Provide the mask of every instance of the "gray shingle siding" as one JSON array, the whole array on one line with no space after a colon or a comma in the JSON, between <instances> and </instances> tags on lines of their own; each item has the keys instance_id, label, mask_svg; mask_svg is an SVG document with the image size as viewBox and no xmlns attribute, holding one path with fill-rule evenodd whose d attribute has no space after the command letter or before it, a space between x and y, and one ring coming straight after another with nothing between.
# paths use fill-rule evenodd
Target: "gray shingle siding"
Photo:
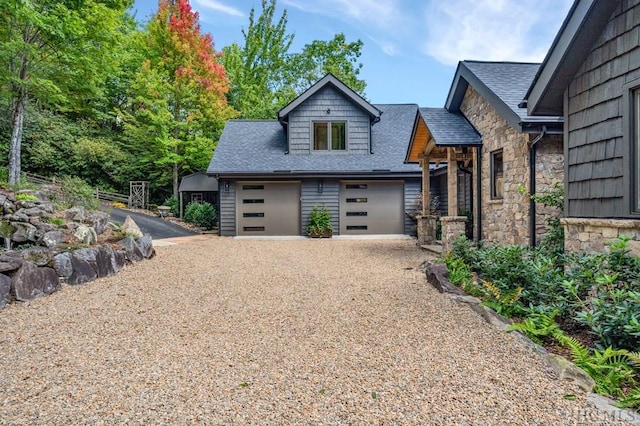
<instances>
[{"instance_id":1,"label":"gray shingle siding","mask_svg":"<svg viewBox=\"0 0 640 426\"><path fill-rule=\"evenodd\" d=\"M310 213L314 206L322 207L323 203L326 206L332 217L332 224L334 229L333 234L339 234L339 191L340 185L338 180L323 180L323 193L318 193L318 180L303 180L301 187L302 197L301 195L302 211L301 217L302 225L302 230L305 234L308 223Z\"/></svg>"},{"instance_id":2,"label":"gray shingle siding","mask_svg":"<svg viewBox=\"0 0 640 426\"><path fill-rule=\"evenodd\" d=\"M219 190L220 208L219 213L220 219L219 232L221 236L236 236L236 184L233 180L229 182L229 191L225 191L223 181L220 182L220 192Z\"/></svg>"},{"instance_id":3,"label":"gray shingle siding","mask_svg":"<svg viewBox=\"0 0 640 426\"><path fill-rule=\"evenodd\" d=\"M624 157L632 154L625 140L623 116L630 113L623 103L623 84L640 77L640 1L622 1L569 85L567 92L566 120L568 136L565 148L565 158L568 175L566 190L566 214L570 217L622 217L630 215L629 206L624 181L632 171L624 168Z\"/></svg>"},{"instance_id":4,"label":"gray shingle siding","mask_svg":"<svg viewBox=\"0 0 640 426\"><path fill-rule=\"evenodd\" d=\"M312 97L308 99L289 114L289 151L291 155L304 155L312 153L312 122L317 121L347 121L347 148L349 154L367 154L369 150L369 136L370 122L369 115L358 106L346 98L332 87L328 86L322 89ZM331 111L327 115L327 110Z\"/></svg>"}]
</instances>

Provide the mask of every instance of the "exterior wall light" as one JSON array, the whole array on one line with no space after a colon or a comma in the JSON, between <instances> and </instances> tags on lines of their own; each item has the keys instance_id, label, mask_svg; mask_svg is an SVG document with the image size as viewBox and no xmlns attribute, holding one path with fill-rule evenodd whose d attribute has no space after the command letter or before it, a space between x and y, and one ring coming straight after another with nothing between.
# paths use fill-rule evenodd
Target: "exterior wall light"
<instances>
[{"instance_id":1,"label":"exterior wall light","mask_svg":"<svg viewBox=\"0 0 640 426\"><path fill-rule=\"evenodd\" d=\"M321 179L319 182L318 180L318 184L317 191L319 193L323 193L323 182Z\"/></svg>"}]
</instances>

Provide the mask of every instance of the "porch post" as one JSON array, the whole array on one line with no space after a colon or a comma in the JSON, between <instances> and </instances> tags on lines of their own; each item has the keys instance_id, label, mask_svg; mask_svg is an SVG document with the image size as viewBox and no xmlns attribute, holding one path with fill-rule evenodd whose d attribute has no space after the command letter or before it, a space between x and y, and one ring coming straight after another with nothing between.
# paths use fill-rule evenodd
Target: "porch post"
<instances>
[{"instance_id":1,"label":"porch post","mask_svg":"<svg viewBox=\"0 0 640 426\"><path fill-rule=\"evenodd\" d=\"M431 210L430 185L430 165L428 157L426 157L421 160L422 174L422 215L429 215Z\"/></svg>"},{"instance_id":2,"label":"porch post","mask_svg":"<svg viewBox=\"0 0 640 426\"><path fill-rule=\"evenodd\" d=\"M458 216L458 169L455 148L448 148L447 151L448 162L447 169L448 201L448 216Z\"/></svg>"},{"instance_id":3,"label":"porch post","mask_svg":"<svg viewBox=\"0 0 640 426\"><path fill-rule=\"evenodd\" d=\"M430 179L430 164L428 155L424 155L421 160L422 174L422 210L421 214L417 215L417 227L418 245L421 246L434 244L436 233L436 216L431 215Z\"/></svg>"}]
</instances>

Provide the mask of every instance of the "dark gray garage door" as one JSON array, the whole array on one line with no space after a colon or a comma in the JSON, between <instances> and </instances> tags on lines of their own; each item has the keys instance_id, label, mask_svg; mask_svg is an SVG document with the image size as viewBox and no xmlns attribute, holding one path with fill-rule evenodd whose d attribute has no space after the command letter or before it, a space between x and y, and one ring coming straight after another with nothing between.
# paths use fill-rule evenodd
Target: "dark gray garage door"
<instances>
[{"instance_id":1,"label":"dark gray garage door","mask_svg":"<svg viewBox=\"0 0 640 426\"><path fill-rule=\"evenodd\" d=\"M238 235L254 235L277 236L300 235L300 182L239 182L237 193L237 212Z\"/></svg>"},{"instance_id":2,"label":"dark gray garage door","mask_svg":"<svg viewBox=\"0 0 640 426\"><path fill-rule=\"evenodd\" d=\"M403 182L375 181L349 182L341 182L340 193L340 234L404 234L404 205Z\"/></svg>"}]
</instances>

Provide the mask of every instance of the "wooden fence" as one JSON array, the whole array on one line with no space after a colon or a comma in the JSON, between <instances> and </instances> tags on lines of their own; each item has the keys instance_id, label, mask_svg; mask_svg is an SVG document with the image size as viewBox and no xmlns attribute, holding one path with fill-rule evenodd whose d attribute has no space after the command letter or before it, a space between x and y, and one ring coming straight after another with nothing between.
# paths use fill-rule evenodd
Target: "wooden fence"
<instances>
[{"instance_id":1,"label":"wooden fence","mask_svg":"<svg viewBox=\"0 0 640 426\"><path fill-rule=\"evenodd\" d=\"M131 208L130 196L126 194L117 193L105 191L95 188L95 195L98 200L108 202L120 202L125 204ZM37 184L41 185L52 184L57 184L56 179L44 177L33 173L23 172L22 174L27 181Z\"/></svg>"}]
</instances>

